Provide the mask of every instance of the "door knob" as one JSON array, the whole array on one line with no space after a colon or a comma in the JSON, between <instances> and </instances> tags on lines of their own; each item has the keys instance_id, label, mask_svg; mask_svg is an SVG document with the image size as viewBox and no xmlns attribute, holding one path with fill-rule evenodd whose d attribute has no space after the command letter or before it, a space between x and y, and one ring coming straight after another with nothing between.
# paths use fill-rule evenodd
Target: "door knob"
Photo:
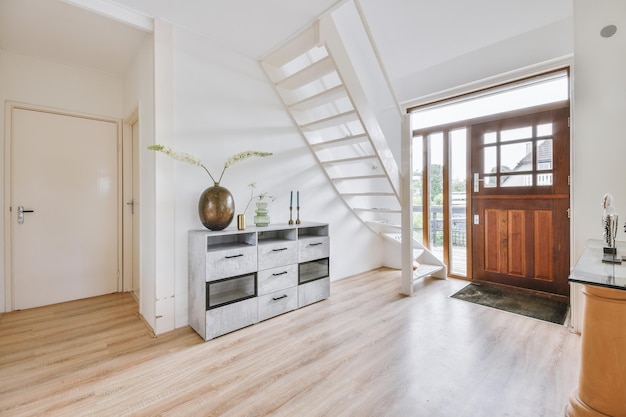
<instances>
[{"instance_id":1,"label":"door knob","mask_svg":"<svg viewBox=\"0 0 626 417\"><path fill-rule=\"evenodd\" d=\"M131 201L126 203L126 204L131 206L131 214L135 215L135 208L137 204L133 198Z\"/></svg>"},{"instance_id":2,"label":"door knob","mask_svg":"<svg viewBox=\"0 0 626 417\"><path fill-rule=\"evenodd\" d=\"M31 210L23 209L25 208L21 205L19 205L18 208L18 224L23 224L24 222L24 213L33 213L34 211L35 210Z\"/></svg>"}]
</instances>

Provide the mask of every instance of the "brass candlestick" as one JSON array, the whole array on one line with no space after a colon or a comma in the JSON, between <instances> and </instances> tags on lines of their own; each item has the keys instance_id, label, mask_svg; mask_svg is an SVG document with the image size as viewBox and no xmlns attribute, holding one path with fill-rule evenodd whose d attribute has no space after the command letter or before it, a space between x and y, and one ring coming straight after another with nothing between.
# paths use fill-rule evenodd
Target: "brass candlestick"
<instances>
[{"instance_id":1,"label":"brass candlestick","mask_svg":"<svg viewBox=\"0 0 626 417\"><path fill-rule=\"evenodd\" d=\"M289 207L290 213L290 218L288 224L293 226L294 222L292 218L293 207L291 206Z\"/></svg>"},{"instance_id":2,"label":"brass candlestick","mask_svg":"<svg viewBox=\"0 0 626 417\"><path fill-rule=\"evenodd\" d=\"M300 208L301 207L297 206L297 215L296 224L301 224L300 218L299 215Z\"/></svg>"}]
</instances>

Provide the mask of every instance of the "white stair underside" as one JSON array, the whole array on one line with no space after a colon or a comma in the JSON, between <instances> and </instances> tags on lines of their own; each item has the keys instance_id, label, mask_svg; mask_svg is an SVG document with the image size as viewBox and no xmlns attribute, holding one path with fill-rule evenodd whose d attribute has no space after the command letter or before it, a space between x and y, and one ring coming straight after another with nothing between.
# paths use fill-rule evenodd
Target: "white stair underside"
<instances>
[{"instance_id":1,"label":"white stair underside","mask_svg":"<svg viewBox=\"0 0 626 417\"><path fill-rule=\"evenodd\" d=\"M380 174L377 174L373 175L351 176L339 177L335 177L331 179L336 182L347 181L357 181L364 180L381 179L385 179L388 177L385 175Z\"/></svg>"},{"instance_id":2,"label":"white stair underside","mask_svg":"<svg viewBox=\"0 0 626 417\"><path fill-rule=\"evenodd\" d=\"M327 140L327 141L316 143L311 145L315 150L322 149L327 149L335 147L347 146L359 144L364 143L368 143L368 139L366 135L355 135L353 136L348 136L338 139Z\"/></svg>"},{"instance_id":3,"label":"white stair underside","mask_svg":"<svg viewBox=\"0 0 626 417\"><path fill-rule=\"evenodd\" d=\"M346 92L343 85L340 85L330 88L312 96L289 105L288 107L292 110L303 111L311 110L320 106L331 103L341 98L346 97Z\"/></svg>"},{"instance_id":4,"label":"white stair underside","mask_svg":"<svg viewBox=\"0 0 626 417\"><path fill-rule=\"evenodd\" d=\"M322 59L294 74L276 83L276 86L282 88L289 90L295 90L321 78L326 75L335 71L334 63L330 57L327 57Z\"/></svg>"},{"instance_id":5,"label":"white stair underside","mask_svg":"<svg viewBox=\"0 0 626 417\"><path fill-rule=\"evenodd\" d=\"M376 159L378 158L374 155L368 155L364 156L359 156L357 157L340 159L332 160L321 161L322 166L329 166L339 164L346 164L364 162L362 161Z\"/></svg>"},{"instance_id":6,"label":"white stair underside","mask_svg":"<svg viewBox=\"0 0 626 417\"><path fill-rule=\"evenodd\" d=\"M390 213L401 213L401 209L383 208L373 208L375 207L370 208L356 207L352 210L359 211L371 212Z\"/></svg>"},{"instance_id":7,"label":"white stair underside","mask_svg":"<svg viewBox=\"0 0 626 417\"><path fill-rule=\"evenodd\" d=\"M309 123L300 126L303 131L311 131L322 130L330 127L334 127L340 125L353 122L358 121L358 117L357 112L353 110L341 113L322 119Z\"/></svg>"},{"instance_id":8,"label":"white stair underside","mask_svg":"<svg viewBox=\"0 0 626 417\"><path fill-rule=\"evenodd\" d=\"M395 194L391 192L361 192L363 193L356 192L353 192L349 193L340 193L341 196L347 197L366 196L370 196L395 197Z\"/></svg>"}]
</instances>

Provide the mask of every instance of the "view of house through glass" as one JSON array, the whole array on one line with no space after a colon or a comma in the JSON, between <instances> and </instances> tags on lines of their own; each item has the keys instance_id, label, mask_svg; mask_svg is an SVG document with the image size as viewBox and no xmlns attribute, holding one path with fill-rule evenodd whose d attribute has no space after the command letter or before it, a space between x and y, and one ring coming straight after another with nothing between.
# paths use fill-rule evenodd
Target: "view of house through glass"
<instances>
[{"instance_id":1,"label":"view of house through glass","mask_svg":"<svg viewBox=\"0 0 626 417\"><path fill-rule=\"evenodd\" d=\"M469 254L467 244L471 223L467 221L470 190L474 179L481 182L484 188L535 187L552 186L553 180L552 123L485 132L481 138L482 172L473 174L478 178L470 178L469 169L471 142L469 133L477 118L496 120L499 114L569 100L569 83L567 70L561 70L433 105L416 108L411 111L411 121L413 130L412 157L413 226L415 239L427 247L446 264L450 275L468 276L467 261Z\"/></svg>"}]
</instances>

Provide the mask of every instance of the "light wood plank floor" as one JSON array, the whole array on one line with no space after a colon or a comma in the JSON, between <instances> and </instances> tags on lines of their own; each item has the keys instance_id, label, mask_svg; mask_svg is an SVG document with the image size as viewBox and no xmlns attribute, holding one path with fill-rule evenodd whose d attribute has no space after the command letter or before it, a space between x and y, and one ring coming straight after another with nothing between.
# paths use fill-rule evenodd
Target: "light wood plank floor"
<instances>
[{"instance_id":1,"label":"light wood plank floor","mask_svg":"<svg viewBox=\"0 0 626 417\"><path fill-rule=\"evenodd\" d=\"M137 307L130 294L116 294L25 311L0 314L0 416L8 416L304 416L343 416L514 417L562 416L569 394L577 384L580 338L564 327L448 298L467 281L425 279L413 298L401 297L399 272L381 269L332 283L330 299L204 343L192 330L185 328L154 338L137 315Z\"/></svg>"}]
</instances>

